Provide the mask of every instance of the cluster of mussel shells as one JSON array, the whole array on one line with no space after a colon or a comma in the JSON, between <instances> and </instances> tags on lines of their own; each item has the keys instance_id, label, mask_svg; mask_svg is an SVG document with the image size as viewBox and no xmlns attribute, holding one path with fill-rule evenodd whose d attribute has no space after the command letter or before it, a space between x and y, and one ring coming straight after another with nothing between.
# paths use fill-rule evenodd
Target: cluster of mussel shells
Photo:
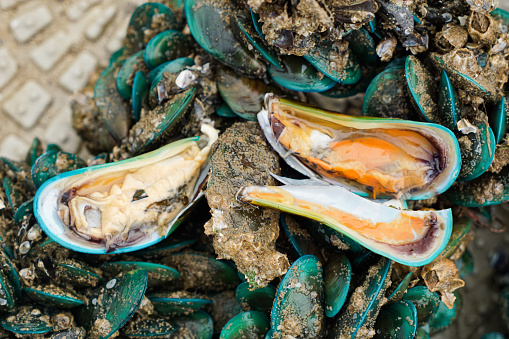
<instances>
[{"instance_id":1,"label":"cluster of mussel shells","mask_svg":"<svg viewBox=\"0 0 509 339\"><path fill-rule=\"evenodd\" d=\"M38 188L65 177L89 173L83 160L50 144L45 151L36 139L24 163L1 159L2 193L2 266L0 272L0 307L5 314L0 322L4 338L15 334L57 338L157 337L162 338L304 338L335 337L425 338L446 328L456 318L462 300L456 290L473 268L472 256L465 247L471 224L446 208L456 205L478 208L508 200L504 159L507 107L502 91L507 80L507 34L509 14L476 1L453 1L445 7L431 0L428 7L389 1L358 1L351 6L343 4L334 16L343 20L331 35L317 34L313 43L296 46L287 44L292 31L269 31L270 4L250 9L243 1L194 1L144 4L136 9L131 19L124 47L114 54L96 81L92 95L76 95L73 110L73 124L91 152L98 155L90 164L96 165L129 158L117 167L138 161L133 156L144 154L171 141L199 134L202 122L223 130L239 119L258 120L270 141L271 130L261 109L270 109L264 100L269 92L323 106L366 91L361 114L372 118L353 118L353 123L394 123L377 118L400 118L403 129L421 129L445 136L443 149L449 149L448 167L438 183L423 192L403 196L411 207L442 207L444 223L439 245L424 260L417 262L384 252L352 235L345 236L328 220L317 218L332 229L314 221L282 215L281 223L283 230L277 244L293 263L281 280L275 280L263 287L254 285L248 272L237 272L233 262L216 260L214 250L202 230L209 216L204 201L192 200L196 213L172 222L171 232L156 237L158 243L146 249L119 250L109 255L84 255L72 250L42 219L38 202L45 198ZM329 185L296 160L293 154L271 143L289 166L285 170L296 175L292 168L311 178L298 183L295 179L278 178L304 194L309 185ZM307 105L310 116L323 114ZM278 53L297 49L299 56ZM302 105L280 99L291 107ZM434 196L445 191L446 200Z\"/></svg>"},{"instance_id":2,"label":"cluster of mussel shells","mask_svg":"<svg viewBox=\"0 0 509 339\"><path fill-rule=\"evenodd\" d=\"M13 335L46 338L107 338L117 336L124 338L282 338L288 335L298 338L333 337L343 336L364 337L373 334L383 337L425 338L448 327L457 316L462 301L459 293L450 310L439 298L440 285L432 293L419 277L440 269L432 267L415 270L369 251L342 234L317 222L282 215L281 224L284 230L280 245L294 263L277 286L277 280L263 288L250 285L244 274L238 272L233 262L217 260L210 242L203 233L203 225L209 216L204 213L191 214L169 238L147 248L123 254L103 255L86 255L63 247L43 233L34 215L33 197L38 187L57 175L84 166L84 161L72 154L64 152L56 145L48 145L45 151L36 138L24 162L0 159L3 188L0 192L5 206L0 210L2 238L0 280L0 337L9 338ZM462 277L473 272L472 256L464 247L472 222L464 219L454 224L453 234L440 257L456 261ZM204 200L195 208L201 211L207 209ZM437 284L452 281L445 278Z\"/></svg>"}]
</instances>

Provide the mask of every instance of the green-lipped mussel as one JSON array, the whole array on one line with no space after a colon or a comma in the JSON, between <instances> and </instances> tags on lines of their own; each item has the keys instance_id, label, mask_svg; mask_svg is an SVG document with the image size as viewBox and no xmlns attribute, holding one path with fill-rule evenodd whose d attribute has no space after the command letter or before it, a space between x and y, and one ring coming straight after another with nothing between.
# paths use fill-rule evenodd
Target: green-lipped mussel
<instances>
[{"instance_id":1,"label":"green-lipped mussel","mask_svg":"<svg viewBox=\"0 0 509 339\"><path fill-rule=\"evenodd\" d=\"M338 186L292 186L286 185L276 187L252 186L241 189L237 196L238 200L295 214L319 221L344 234L372 251L408 266L421 266L429 263L435 259L446 246L452 231L452 213L450 209L437 211L432 210L422 211L413 211L401 210L368 200Z\"/></svg>"},{"instance_id":2,"label":"green-lipped mussel","mask_svg":"<svg viewBox=\"0 0 509 339\"><path fill-rule=\"evenodd\" d=\"M272 146L289 165L312 179L301 183L310 184L330 184L343 186L363 196L371 195L375 197L394 197L413 200L427 199L448 189L457 178L461 165L461 159L457 140L450 130L439 125L394 119L383 119L367 117L354 117L330 112L267 94L265 102L265 109L259 113L258 119L267 138ZM297 183L293 179L283 183Z\"/></svg>"},{"instance_id":3,"label":"green-lipped mussel","mask_svg":"<svg viewBox=\"0 0 509 339\"><path fill-rule=\"evenodd\" d=\"M155 151L123 161L67 172L48 181L39 189L35 198L35 214L43 230L54 240L64 246L80 252L94 253L117 252L129 252L149 246L165 238L178 226L180 217L203 193L201 189L207 173L210 148L217 138L218 131L207 125L202 125L202 130L207 136L188 138L172 143Z\"/></svg>"}]
</instances>

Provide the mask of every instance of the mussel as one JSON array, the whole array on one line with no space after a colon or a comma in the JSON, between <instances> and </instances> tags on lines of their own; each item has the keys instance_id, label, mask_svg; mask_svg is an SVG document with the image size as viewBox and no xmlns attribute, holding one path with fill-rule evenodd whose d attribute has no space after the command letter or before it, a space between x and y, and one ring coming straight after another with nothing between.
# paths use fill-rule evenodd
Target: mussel
<instances>
[{"instance_id":1,"label":"mussel","mask_svg":"<svg viewBox=\"0 0 509 339\"><path fill-rule=\"evenodd\" d=\"M400 210L359 196L341 187L333 185L303 186L283 185L285 186L250 186L242 188L237 195L237 200L298 215L321 222L338 231L374 252L408 266L422 266L431 262L443 251L449 240L452 230L452 214L451 209L418 211Z\"/></svg>"},{"instance_id":2,"label":"mussel","mask_svg":"<svg viewBox=\"0 0 509 339\"><path fill-rule=\"evenodd\" d=\"M427 199L448 189L458 176L461 165L461 157L457 139L450 130L440 125L395 119L384 119L368 117L355 117L330 112L278 97L272 94L267 94L265 100L265 109L258 114L258 120L269 142L291 167L312 179L299 182L295 180L279 178L283 183L290 184L340 185L362 196L370 196L376 198L394 198L412 200Z\"/></svg>"},{"instance_id":3,"label":"mussel","mask_svg":"<svg viewBox=\"0 0 509 339\"><path fill-rule=\"evenodd\" d=\"M41 227L47 235L63 246L79 252L100 254L114 252L118 253L134 251L156 243L168 236L180 223L183 215L203 194L202 189L208 170L209 149L218 137L218 131L204 123L201 130L206 135L179 140L152 152L123 161L90 167L64 173L45 182L37 192L34 202L34 212Z\"/></svg>"}]
</instances>

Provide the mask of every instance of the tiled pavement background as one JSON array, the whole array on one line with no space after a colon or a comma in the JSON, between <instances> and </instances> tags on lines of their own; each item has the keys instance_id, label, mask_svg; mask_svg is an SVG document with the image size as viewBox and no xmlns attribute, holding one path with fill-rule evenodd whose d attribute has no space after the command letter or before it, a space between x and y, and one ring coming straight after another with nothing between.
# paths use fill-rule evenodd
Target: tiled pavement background
<instances>
[{"instance_id":1,"label":"tiled pavement background","mask_svg":"<svg viewBox=\"0 0 509 339\"><path fill-rule=\"evenodd\" d=\"M97 67L106 65L110 54L121 46L131 12L138 5L146 1L138 0L0 0L0 155L21 160L35 136L39 137L44 143L59 143L66 151L75 152L80 148L80 142L70 124L70 97L73 91L82 89L88 81L90 75Z\"/></svg>"}]
</instances>

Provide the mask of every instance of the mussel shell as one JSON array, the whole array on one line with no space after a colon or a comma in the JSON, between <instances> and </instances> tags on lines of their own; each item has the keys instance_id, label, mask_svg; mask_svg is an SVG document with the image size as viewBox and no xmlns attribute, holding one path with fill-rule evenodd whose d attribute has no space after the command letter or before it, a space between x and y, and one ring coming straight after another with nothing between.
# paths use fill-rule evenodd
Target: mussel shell
<instances>
[{"instance_id":1,"label":"mussel shell","mask_svg":"<svg viewBox=\"0 0 509 339\"><path fill-rule=\"evenodd\" d=\"M272 285L268 285L264 287L254 289L250 289L249 283L247 281L240 284L236 289L235 294L238 301L243 307L246 310L253 310L263 312L267 314L271 314L270 313L276 293L276 288Z\"/></svg>"},{"instance_id":2,"label":"mussel shell","mask_svg":"<svg viewBox=\"0 0 509 339\"><path fill-rule=\"evenodd\" d=\"M282 58L283 70L269 64L268 72L272 79L279 85L294 91L309 92L322 92L331 89L337 82L328 77L320 77L317 69L312 64L302 57L292 56L286 56ZM360 76L360 67L359 69L359 78Z\"/></svg>"},{"instance_id":3,"label":"mussel shell","mask_svg":"<svg viewBox=\"0 0 509 339\"><path fill-rule=\"evenodd\" d=\"M456 299L452 308L453 309L449 309L444 303L440 301L438 309L434 316L429 320L430 334L433 335L444 330L451 325L458 315L462 305L462 297L456 290L454 293Z\"/></svg>"},{"instance_id":4,"label":"mussel shell","mask_svg":"<svg viewBox=\"0 0 509 339\"><path fill-rule=\"evenodd\" d=\"M121 330L122 334L130 338L167 338L172 333L178 330L179 327L174 325L166 319L160 318L138 319L133 318L130 322L125 325Z\"/></svg>"},{"instance_id":5,"label":"mussel shell","mask_svg":"<svg viewBox=\"0 0 509 339\"><path fill-rule=\"evenodd\" d=\"M461 149L461 156L463 160L463 164L460 172L458 176L458 181L470 181L480 176L487 171L493 161L495 154L495 149L496 145L494 133L487 123L482 122L475 131L459 137L460 141L464 140Z\"/></svg>"},{"instance_id":6,"label":"mussel shell","mask_svg":"<svg viewBox=\"0 0 509 339\"><path fill-rule=\"evenodd\" d=\"M140 50L142 51L137 52L132 55L123 63L118 72L116 76L116 83L117 89L122 98L128 100L132 97L132 83L128 85L129 78L132 78L133 74L137 73L137 72L146 70L146 66L144 62L144 58L145 50Z\"/></svg>"},{"instance_id":7,"label":"mussel shell","mask_svg":"<svg viewBox=\"0 0 509 339\"><path fill-rule=\"evenodd\" d=\"M85 329L81 327L73 327L71 328L66 329L56 332L52 333L52 335L48 338L51 339L85 339L87 334Z\"/></svg>"},{"instance_id":8,"label":"mussel shell","mask_svg":"<svg viewBox=\"0 0 509 339\"><path fill-rule=\"evenodd\" d=\"M235 17L235 22L242 35L245 40L245 45L250 45L254 47L254 52L259 55L267 62L278 68L283 68L282 64L278 55L274 48L270 46L259 36L257 36L256 27L252 27L253 23L251 15L243 13Z\"/></svg>"},{"instance_id":9,"label":"mussel shell","mask_svg":"<svg viewBox=\"0 0 509 339\"><path fill-rule=\"evenodd\" d=\"M323 43L312 49L310 53L304 56L305 59L320 71L324 73L329 78L342 84L351 85L357 83L361 77L361 68L355 57L349 49L348 54L348 59L344 68L339 70L331 66L332 63L329 56L335 52L332 50L336 47L332 43L329 42ZM343 57L343 53L338 56Z\"/></svg>"},{"instance_id":10,"label":"mussel shell","mask_svg":"<svg viewBox=\"0 0 509 339\"><path fill-rule=\"evenodd\" d=\"M385 119L366 117L358 117L343 115L323 110L278 97L272 94L267 94L265 100L265 109L258 114L258 120L271 146L277 151L287 164L299 172L309 177L318 184L330 184L342 186L357 194L366 197L370 195L369 191L364 187L354 182L338 178L332 181L327 178L322 178L302 163L294 156L288 154L288 150L279 143L273 132L269 122L273 109L273 104L289 110L297 109L314 121L315 124L321 121L325 123L353 127L358 129L389 128L415 131L433 141L434 145L441 151L441 158L446 162L442 172L435 177L432 183L422 188L414 190L405 194L404 199L411 200L421 200L430 198L447 190L454 182L459 174L461 166L461 158L459 144L454 134L448 129L442 126L434 124L394 119ZM378 194L376 198L384 198Z\"/></svg>"},{"instance_id":11,"label":"mussel shell","mask_svg":"<svg viewBox=\"0 0 509 339\"><path fill-rule=\"evenodd\" d=\"M399 66L395 67L388 67L382 72L377 75L371 82L367 88L362 108L362 115L367 116L385 118L395 118L413 120L418 120L419 116L411 104L408 91L408 87L405 80L405 73L404 66Z\"/></svg>"},{"instance_id":12,"label":"mussel shell","mask_svg":"<svg viewBox=\"0 0 509 339\"><path fill-rule=\"evenodd\" d=\"M385 338L390 338L413 339L415 335L417 327L417 312L415 306L408 301L398 301L382 308L375 324L375 328L376 334L374 338L378 339Z\"/></svg>"},{"instance_id":13,"label":"mussel shell","mask_svg":"<svg viewBox=\"0 0 509 339\"><path fill-rule=\"evenodd\" d=\"M505 136L507 131L507 118L509 115L509 106L505 97L504 96L492 111L489 118L490 126L494 133L496 143L500 144Z\"/></svg>"},{"instance_id":14,"label":"mussel shell","mask_svg":"<svg viewBox=\"0 0 509 339\"><path fill-rule=\"evenodd\" d=\"M88 167L64 173L45 182L38 191L34 201L34 209L36 217L43 231L54 240L63 246L79 252L98 254L106 254L105 245L87 241L76 236L69 230L68 226L64 225L57 213L58 209L58 200L63 190L68 189L75 182L85 177L89 179L97 178L104 174L111 173L121 170L140 168L145 165L156 162L179 152L195 142L203 142L203 137L194 137L180 140L154 151L140 156L117 162ZM133 245L115 249L113 253L119 253L135 251L148 247L162 240L176 228L182 222L181 217L194 203L190 203L170 222L165 236L161 236L156 232ZM195 186L193 202L197 201L203 194L200 190L200 186L204 179L207 171L204 166Z\"/></svg>"},{"instance_id":15,"label":"mussel shell","mask_svg":"<svg viewBox=\"0 0 509 339\"><path fill-rule=\"evenodd\" d=\"M242 188L237 195L237 200L294 214L319 221L340 232L374 252L408 266L423 266L434 260L446 246L452 231L452 213L450 209L437 211L404 211L380 204L361 197L345 189L335 185L323 186L297 186L286 185L282 186L251 186ZM394 226L401 221L403 230L413 229L412 235L404 233L399 234ZM409 219L414 217L422 227L414 228ZM376 236L370 233L370 229L377 229L384 236ZM349 225L350 221L355 225L365 224L361 227L367 231L361 233L359 228ZM370 211L367 216L365 211Z\"/></svg>"},{"instance_id":16,"label":"mussel shell","mask_svg":"<svg viewBox=\"0 0 509 339\"><path fill-rule=\"evenodd\" d=\"M302 334L302 338L312 338L319 337L324 330L324 298L323 275L322 265L318 259L311 255L307 255L301 257L292 264L279 286L273 308L271 314L271 326L276 338L284 337L284 333L292 333L296 330L295 326L298 326L298 332Z\"/></svg>"},{"instance_id":17,"label":"mussel shell","mask_svg":"<svg viewBox=\"0 0 509 339\"><path fill-rule=\"evenodd\" d=\"M190 31L198 44L210 54L225 64L231 67L241 74L248 76L255 77L262 75L266 70L265 65L256 59L254 54L245 46L238 41L235 36L230 25L234 25L234 19L239 10L234 3L230 2L195 0L185 1L185 8L186 16Z\"/></svg>"},{"instance_id":18,"label":"mussel shell","mask_svg":"<svg viewBox=\"0 0 509 339\"><path fill-rule=\"evenodd\" d=\"M33 141L30 147L25 160L29 166L32 166L35 162L36 160L43 152L42 144L40 140L36 137Z\"/></svg>"},{"instance_id":19,"label":"mussel shell","mask_svg":"<svg viewBox=\"0 0 509 339\"><path fill-rule=\"evenodd\" d=\"M398 301L402 298L406 291L410 283L413 274L414 273L410 272L404 276L403 279L396 284L396 282L393 282L387 292L387 298L389 302L393 302Z\"/></svg>"},{"instance_id":20,"label":"mussel shell","mask_svg":"<svg viewBox=\"0 0 509 339\"><path fill-rule=\"evenodd\" d=\"M409 289L405 294L402 299L413 303L417 309L417 313L416 315L419 327L420 326L427 324L431 317L433 317L437 311L439 306L440 300L438 293L432 292L425 286L416 286Z\"/></svg>"},{"instance_id":21,"label":"mussel shell","mask_svg":"<svg viewBox=\"0 0 509 339\"><path fill-rule=\"evenodd\" d=\"M137 269L120 275L108 281L102 289L96 300L94 297L88 304L87 308L83 310L82 317L85 319L81 319L88 330L93 327L97 320L102 319L109 322L108 332L103 334L102 338L108 338L122 327L133 315L140 305L146 291L148 278L147 272L142 269Z\"/></svg>"},{"instance_id":22,"label":"mussel shell","mask_svg":"<svg viewBox=\"0 0 509 339\"><path fill-rule=\"evenodd\" d=\"M509 200L509 167L506 166L498 173L487 172L475 179L467 182L458 182L447 191L444 195L449 201L459 206L474 207L497 205L505 202Z\"/></svg>"},{"instance_id":23,"label":"mussel shell","mask_svg":"<svg viewBox=\"0 0 509 339\"><path fill-rule=\"evenodd\" d=\"M328 317L334 317L341 309L345 302L349 291L352 273L352 268L349 261L345 255L336 256L328 260L324 268L325 315Z\"/></svg>"},{"instance_id":24,"label":"mussel shell","mask_svg":"<svg viewBox=\"0 0 509 339\"><path fill-rule=\"evenodd\" d=\"M177 58L186 56L189 52L190 46L190 39L179 31L175 30L169 30L160 33L150 40L145 49L144 56L145 64L151 69L155 68L163 63Z\"/></svg>"},{"instance_id":25,"label":"mussel shell","mask_svg":"<svg viewBox=\"0 0 509 339\"><path fill-rule=\"evenodd\" d=\"M117 89L117 83L115 78L117 71L119 71L123 63L121 61L108 66L101 72L97 81L94 87L94 97L101 120L111 136L117 143L127 136L132 122L130 110ZM129 88L129 97L131 94Z\"/></svg>"},{"instance_id":26,"label":"mussel shell","mask_svg":"<svg viewBox=\"0 0 509 339\"><path fill-rule=\"evenodd\" d=\"M452 130L457 130L457 125L459 113L459 109L455 90L450 79L445 70L443 70L442 73L438 95L438 101L439 119L444 126Z\"/></svg>"},{"instance_id":27,"label":"mussel shell","mask_svg":"<svg viewBox=\"0 0 509 339\"><path fill-rule=\"evenodd\" d=\"M68 260L64 260L66 261L58 262L55 266L55 274L58 279L64 282L71 283L75 287L94 287L100 283L102 279L96 272L91 269L86 265L79 262Z\"/></svg>"},{"instance_id":28,"label":"mussel shell","mask_svg":"<svg viewBox=\"0 0 509 339\"><path fill-rule=\"evenodd\" d=\"M419 60L415 56L410 56L406 58L405 67L405 73L408 87L415 104L426 121L434 123L439 123L438 108L437 101L438 103L438 92L433 77Z\"/></svg>"},{"instance_id":29,"label":"mussel shell","mask_svg":"<svg viewBox=\"0 0 509 339\"><path fill-rule=\"evenodd\" d=\"M223 99L233 111L237 115L247 120L256 121L256 116L263 106L264 97L267 91L277 90L275 87L266 85L262 80L249 78L241 76L229 68L225 67L220 67L218 71L216 83L220 94Z\"/></svg>"},{"instance_id":30,"label":"mussel shell","mask_svg":"<svg viewBox=\"0 0 509 339\"><path fill-rule=\"evenodd\" d=\"M213 321L210 315L203 311L198 311L188 315L174 318L171 320L182 328L189 329L187 330L191 331L196 339L212 339L214 330L213 327Z\"/></svg>"},{"instance_id":31,"label":"mussel shell","mask_svg":"<svg viewBox=\"0 0 509 339\"><path fill-rule=\"evenodd\" d=\"M363 283L357 287L355 291L350 297L348 303L342 310L336 319L335 323L331 330L332 337L354 338L366 336L368 331L374 324L380 309L385 291L389 284L391 267L391 261L385 258L379 258L376 264L370 267L363 277Z\"/></svg>"},{"instance_id":32,"label":"mussel shell","mask_svg":"<svg viewBox=\"0 0 509 339\"><path fill-rule=\"evenodd\" d=\"M27 335L42 334L50 332L52 330L53 326L44 320L44 315L40 312L33 312L36 310L29 307L23 309L23 313L20 318L20 310L14 311L0 321L0 326L7 330L18 334Z\"/></svg>"},{"instance_id":33,"label":"mussel shell","mask_svg":"<svg viewBox=\"0 0 509 339\"><path fill-rule=\"evenodd\" d=\"M134 52L141 50L145 47L147 39L155 31L153 26L156 26L160 29L178 29L178 24L177 19L174 13L169 8L162 4L158 3L146 3L136 8L131 17L127 31L126 40L125 44L128 50Z\"/></svg>"},{"instance_id":34,"label":"mussel shell","mask_svg":"<svg viewBox=\"0 0 509 339\"><path fill-rule=\"evenodd\" d=\"M62 173L81 168L86 167L86 162L77 156L77 155L70 153L58 151L52 151L42 154L31 168L32 179L36 187L39 188L44 182L57 175Z\"/></svg>"},{"instance_id":35,"label":"mussel shell","mask_svg":"<svg viewBox=\"0 0 509 339\"><path fill-rule=\"evenodd\" d=\"M69 290L64 290L60 288L52 287L54 288L34 287L23 287L23 292L31 299L36 301L43 305L47 306L51 306L61 308L72 308L84 305L84 303L79 296Z\"/></svg>"},{"instance_id":36,"label":"mussel shell","mask_svg":"<svg viewBox=\"0 0 509 339\"><path fill-rule=\"evenodd\" d=\"M212 301L208 299L198 297L188 296L174 296L170 293L166 293L156 293L147 295L147 296L153 305L155 310L162 315L175 317L174 316L184 315L192 313L212 303Z\"/></svg>"},{"instance_id":37,"label":"mussel shell","mask_svg":"<svg viewBox=\"0 0 509 339\"><path fill-rule=\"evenodd\" d=\"M259 338L264 338L270 327L270 322L268 317L264 313L256 311L249 311L237 315L230 320L223 328L220 334L220 339L229 339L252 338L252 339Z\"/></svg>"},{"instance_id":38,"label":"mussel shell","mask_svg":"<svg viewBox=\"0 0 509 339\"><path fill-rule=\"evenodd\" d=\"M134 78L132 92L132 105L133 117L136 122L140 121L140 117L142 106L143 105L147 106L148 98L148 90L149 90L147 81L144 72L138 71Z\"/></svg>"},{"instance_id":39,"label":"mussel shell","mask_svg":"<svg viewBox=\"0 0 509 339\"><path fill-rule=\"evenodd\" d=\"M179 277L179 273L174 269L170 267L164 265L153 263L147 262L125 261L119 261L115 262L111 262L103 264L100 267L101 270L110 274L115 275L121 272L127 272L136 269L145 269L148 273L148 286L152 287L160 285L165 284Z\"/></svg>"}]
</instances>

